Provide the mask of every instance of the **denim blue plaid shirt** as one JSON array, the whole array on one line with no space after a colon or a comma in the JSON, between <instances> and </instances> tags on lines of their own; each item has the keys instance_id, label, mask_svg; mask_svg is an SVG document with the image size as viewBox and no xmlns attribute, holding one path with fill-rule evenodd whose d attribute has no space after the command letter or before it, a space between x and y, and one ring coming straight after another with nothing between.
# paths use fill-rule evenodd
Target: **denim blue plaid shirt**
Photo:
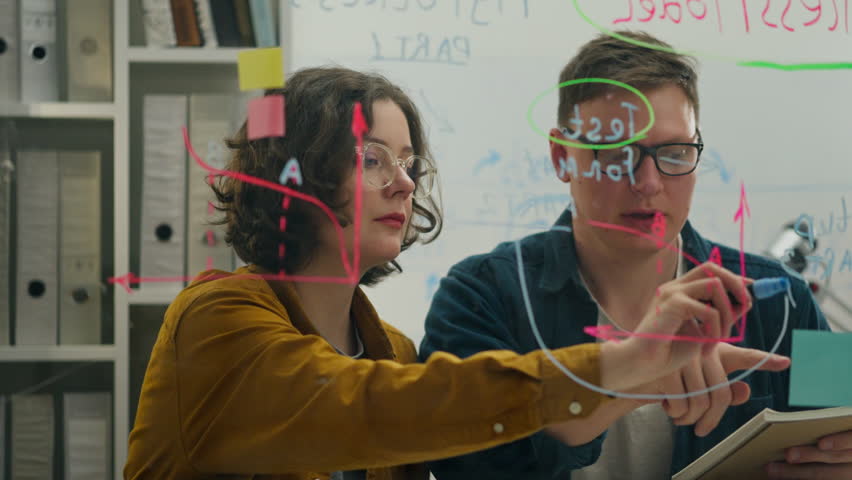
<instances>
[{"instance_id":1,"label":"denim blue plaid shirt","mask_svg":"<svg viewBox=\"0 0 852 480\"><path fill-rule=\"evenodd\" d=\"M420 347L420 359L424 360L436 351L446 351L463 358L485 350L503 349L526 353L539 348L532 333L521 293L514 242L499 244L491 253L469 257L451 268L434 297L425 323L425 334ZM538 328L548 349L596 341L582 331L584 327L597 325L598 307L580 280L573 234L560 230L551 230L520 239L526 281ZM433 462L430 466L438 480L481 478L514 480L570 478L570 471L590 465L598 459L605 434L584 445L570 447L540 431L527 438L477 453ZM745 340L738 345L769 351L783 332L778 354L791 355L791 329L829 329L803 278L778 262L746 253L745 260L747 276L754 278L785 276L790 279L797 308L791 308L787 330L783 333L784 295L757 301L747 317ZM789 370L780 373L756 372L745 379L751 386L752 394L748 403L728 409L716 429L704 438L695 437L691 427L678 427L675 431L671 470L673 474L700 456L766 407L782 411L791 409L788 405ZM687 222L682 231L683 250L700 262L707 261L714 246L718 246L724 268L740 272L740 251L704 240ZM559 226L571 227L571 213L566 210L555 223ZM687 270L695 266L687 261Z\"/></svg>"}]
</instances>

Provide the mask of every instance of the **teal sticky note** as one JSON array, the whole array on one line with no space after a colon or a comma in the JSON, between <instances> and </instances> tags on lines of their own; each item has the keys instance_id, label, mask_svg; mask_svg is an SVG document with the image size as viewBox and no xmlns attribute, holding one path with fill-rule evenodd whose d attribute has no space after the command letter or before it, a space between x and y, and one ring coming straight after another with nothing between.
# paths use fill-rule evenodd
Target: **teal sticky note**
<instances>
[{"instance_id":1,"label":"teal sticky note","mask_svg":"<svg viewBox=\"0 0 852 480\"><path fill-rule=\"evenodd\" d=\"M789 402L791 406L810 407L823 407L852 406L852 333L838 333L808 330L794 330L792 342L792 363L790 369L790 387Z\"/></svg>"}]
</instances>

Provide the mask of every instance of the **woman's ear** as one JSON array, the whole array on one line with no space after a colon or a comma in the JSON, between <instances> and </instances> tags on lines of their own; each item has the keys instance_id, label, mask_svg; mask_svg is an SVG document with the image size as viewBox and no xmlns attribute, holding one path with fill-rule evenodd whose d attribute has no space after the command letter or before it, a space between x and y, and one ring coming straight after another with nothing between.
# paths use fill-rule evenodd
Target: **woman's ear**
<instances>
[{"instance_id":1,"label":"woman's ear","mask_svg":"<svg viewBox=\"0 0 852 480\"><path fill-rule=\"evenodd\" d=\"M567 147L555 141L554 138L565 140L564 137L559 129L553 127L550 131L549 145L551 160L557 176L562 182L569 183L571 180L571 174L565 167L568 156Z\"/></svg>"}]
</instances>

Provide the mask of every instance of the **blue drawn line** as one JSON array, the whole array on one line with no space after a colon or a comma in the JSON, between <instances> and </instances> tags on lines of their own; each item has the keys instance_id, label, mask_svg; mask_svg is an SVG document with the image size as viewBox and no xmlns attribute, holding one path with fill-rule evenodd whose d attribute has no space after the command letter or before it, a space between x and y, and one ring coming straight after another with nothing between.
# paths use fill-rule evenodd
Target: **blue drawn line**
<instances>
[{"instance_id":1,"label":"blue drawn line","mask_svg":"<svg viewBox=\"0 0 852 480\"><path fill-rule=\"evenodd\" d=\"M709 149L703 154L705 155L701 163L703 172L709 172L715 170L717 170L722 181L726 184L730 183L733 175L733 170L728 169L720 155L716 151Z\"/></svg>"},{"instance_id":2,"label":"blue drawn line","mask_svg":"<svg viewBox=\"0 0 852 480\"><path fill-rule=\"evenodd\" d=\"M519 217L525 214L529 210L534 207L540 205L557 204L561 210L567 205L570 205L572 198L569 194L546 194L543 195L532 197L519 204L510 214L514 217Z\"/></svg>"},{"instance_id":3,"label":"blue drawn line","mask_svg":"<svg viewBox=\"0 0 852 480\"><path fill-rule=\"evenodd\" d=\"M455 133L455 129L449 121L449 118L445 115L440 114L434 107L430 100L426 95L424 90L420 88L419 92L422 100L425 105L427 110L437 119L440 125L439 127L439 131L447 133Z\"/></svg>"},{"instance_id":4,"label":"blue drawn line","mask_svg":"<svg viewBox=\"0 0 852 480\"><path fill-rule=\"evenodd\" d=\"M852 184L844 184L840 183L834 184L808 184L776 185L757 185L749 186L749 192L775 193L788 192L812 192L816 193L837 192L848 192L852 191ZM700 182L696 190L697 192L716 193L725 193L734 192L736 187L723 186L701 185Z\"/></svg>"},{"instance_id":5,"label":"blue drawn line","mask_svg":"<svg viewBox=\"0 0 852 480\"><path fill-rule=\"evenodd\" d=\"M759 361L741 374L728 380L697 391L680 394L663 395L649 394L635 394L613 391L591 383L578 376L560 362L546 345L538 328L531 302L524 272L524 262L520 242L515 240L514 244L517 263L517 270L527 318L537 344L547 358L560 370L567 376L580 385L597 392L612 396L626 398L648 400L682 399L705 394L714 390L725 387L743 379L759 369L778 349L787 331L789 320L789 308L792 296L788 294L785 298L785 310L781 330L770 351ZM552 230L570 231L570 227L554 226Z\"/></svg>"},{"instance_id":6,"label":"blue drawn line","mask_svg":"<svg viewBox=\"0 0 852 480\"><path fill-rule=\"evenodd\" d=\"M481 158L477 163L474 169L473 174L478 175L481 170L486 167L490 167L495 165L501 161L501 154L494 150L489 150L488 156Z\"/></svg>"}]
</instances>

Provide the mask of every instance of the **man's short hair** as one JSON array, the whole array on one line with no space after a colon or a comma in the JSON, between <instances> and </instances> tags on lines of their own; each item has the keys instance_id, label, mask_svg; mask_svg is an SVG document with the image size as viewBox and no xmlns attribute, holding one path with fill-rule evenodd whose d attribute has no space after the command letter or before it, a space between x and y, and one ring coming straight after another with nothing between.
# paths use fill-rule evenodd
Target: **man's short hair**
<instances>
[{"instance_id":1,"label":"man's short hair","mask_svg":"<svg viewBox=\"0 0 852 480\"><path fill-rule=\"evenodd\" d=\"M645 32L621 31L614 32L621 36L643 43L659 46L670 51L653 49L633 44L606 34L601 34L581 47L579 51L563 69L559 79L560 84L567 81L586 78L604 78L618 81L645 91L671 84L681 87L692 106L697 119L699 114L699 102L697 88L696 60L690 56L672 52L672 46ZM559 97L558 120L560 125L566 125L573 113L575 105L597 98L618 88L607 84L599 83L584 83L560 89Z\"/></svg>"}]
</instances>

